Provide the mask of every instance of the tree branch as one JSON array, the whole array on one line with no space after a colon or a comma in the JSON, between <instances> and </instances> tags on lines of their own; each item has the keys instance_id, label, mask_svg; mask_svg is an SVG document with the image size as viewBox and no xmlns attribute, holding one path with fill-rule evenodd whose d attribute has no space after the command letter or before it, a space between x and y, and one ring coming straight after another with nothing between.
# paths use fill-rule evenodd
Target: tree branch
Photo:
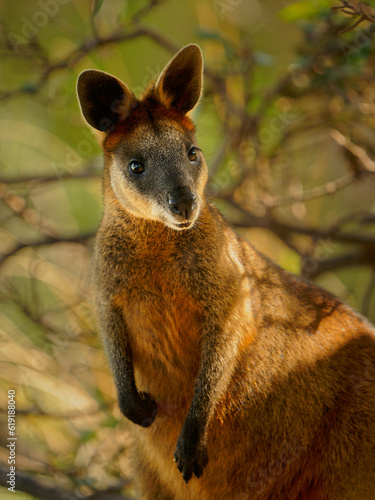
<instances>
[{"instance_id":1,"label":"tree branch","mask_svg":"<svg viewBox=\"0 0 375 500\"><path fill-rule=\"evenodd\" d=\"M55 244L58 243L84 243L89 239L95 236L95 232L84 234L73 237L64 237L52 236L38 241L26 243L22 243L20 242L9 252L0 257L0 265L2 265L8 258L13 256L24 248L37 247Z\"/></svg>"},{"instance_id":2,"label":"tree branch","mask_svg":"<svg viewBox=\"0 0 375 500\"><path fill-rule=\"evenodd\" d=\"M342 34L351 30L358 26L358 25L364 21L368 21L371 23L375 24L375 9L372 7L367 5L360 1L356 0L340 0L341 5L331 7L331 9L343 12L345 14L352 16L352 17L359 16L359 18L351 25L346 28L342 29L338 34Z\"/></svg>"},{"instance_id":3,"label":"tree branch","mask_svg":"<svg viewBox=\"0 0 375 500\"><path fill-rule=\"evenodd\" d=\"M123 496L120 492L123 487L130 483L130 480L124 480L117 486L101 491L97 491L90 495L79 495L73 491L68 490L57 486L52 486L45 484L43 479L39 479L35 476L31 476L21 471L16 471L16 491L21 491L31 495L41 500L125 500L131 500L129 496ZM9 485L7 482L9 470L2 466L0 466L0 485L8 489Z\"/></svg>"},{"instance_id":4,"label":"tree branch","mask_svg":"<svg viewBox=\"0 0 375 500\"><path fill-rule=\"evenodd\" d=\"M86 179L95 179L93 178L101 179L101 173L97 173L92 169L85 169L85 170L78 172L73 173L69 172L64 172L60 174L52 175L39 176L27 175L27 174L21 177L17 176L17 177L0 177L0 193L1 191L1 184L11 185L12 184L24 184L32 186L65 180Z\"/></svg>"},{"instance_id":5,"label":"tree branch","mask_svg":"<svg viewBox=\"0 0 375 500\"><path fill-rule=\"evenodd\" d=\"M283 240L294 233L318 238L323 240L328 239L336 242L362 245L371 249L375 246L375 237L363 234L359 234L346 232L340 232L340 228L336 224L330 228L326 229L315 227L300 226L280 221L270 214L270 212L263 216L257 216L245 209L230 196L221 197L242 213L243 218L242 221L231 221L232 224L239 228L249 228L254 227L270 229ZM372 260L375 260L375 252Z\"/></svg>"},{"instance_id":6,"label":"tree branch","mask_svg":"<svg viewBox=\"0 0 375 500\"><path fill-rule=\"evenodd\" d=\"M121 43L143 37L148 37L167 50L172 53L176 52L180 47L163 34L151 27L138 24L130 31L121 30L111 35L105 37L95 36L93 38L85 40L80 46L72 51L61 61L53 63L49 63L45 70L43 71L35 85L30 90L30 87L24 87L0 93L0 101L25 93L33 94L39 91L47 81L52 74L62 69L75 67L83 58L93 51L101 47L108 45Z\"/></svg>"},{"instance_id":7,"label":"tree branch","mask_svg":"<svg viewBox=\"0 0 375 500\"><path fill-rule=\"evenodd\" d=\"M309 201L317 199L327 195L331 195L351 185L359 177L353 173L348 173L343 176L338 178L333 181L330 181L321 186L317 186L309 190L304 191L301 195L296 196L294 195L286 197L276 197L271 198L267 205L270 208L274 208L287 205L291 205L292 203Z\"/></svg>"},{"instance_id":8,"label":"tree branch","mask_svg":"<svg viewBox=\"0 0 375 500\"><path fill-rule=\"evenodd\" d=\"M372 296L375 286L375 267L374 267L367 286L362 302L362 314L367 316L369 312L370 308L371 300Z\"/></svg>"},{"instance_id":9,"label":"tree branch","mask_svg":"<svg viewBox=\"0 0 375 500\"><path fill-rule=\"evenodd\" d=\"M356 253L349 253L330 259L315 259L312 257L307 256L302 260L301 275L311 279L316 277L321 274L331 271L334 271L341 268L362 265L370 265L375 267L375 256L369 252L360 251Z\"/></svg>"}]
</instances>

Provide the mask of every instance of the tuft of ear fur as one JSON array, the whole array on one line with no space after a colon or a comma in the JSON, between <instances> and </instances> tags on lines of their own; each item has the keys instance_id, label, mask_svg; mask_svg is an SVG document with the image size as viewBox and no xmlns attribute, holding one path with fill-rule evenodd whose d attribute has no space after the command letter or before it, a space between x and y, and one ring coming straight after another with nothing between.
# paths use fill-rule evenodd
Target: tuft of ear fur
<instances>
[{"instance_id":1,"label":"tuft of ear fur","mask_svg":"<svg viewBox=\"0 0 375 500\"><path fill-rule=\"evenodd\" d=\"M155 88L159 101L168 108L176 108L184 114L191 110L195 106L199 100L201 95L203 82L203 59L201 49L196 44L190 44L181 49L171 60L167 65L157 80Z\"/></svg>"},{"instance_id":2,"label":"tuft of ear fur","mask_svg":"<svg viewBox=\"0 0 375 500\"><path fill-rule=\"evenodd\" d=\"M107 73L96 70L86 70L79 75L77 85L77 93L83 116L89 124L96 129L103 132L108 133L115 129L119 121L124 120L127 118L136 104L136 99L134 95L125 84L115 77Z\"/></svg>"}]
</instances>

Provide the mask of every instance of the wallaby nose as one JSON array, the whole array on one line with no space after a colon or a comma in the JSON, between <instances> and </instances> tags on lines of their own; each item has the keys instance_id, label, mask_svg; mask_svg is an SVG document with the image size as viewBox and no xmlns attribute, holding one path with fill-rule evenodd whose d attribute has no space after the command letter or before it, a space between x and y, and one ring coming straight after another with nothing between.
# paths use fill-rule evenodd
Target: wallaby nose
<instances>
[{"instance_id":1,"label":"wallaby nose","mask_svg":"<svg viewBox=\"0 0 375 500\"><path fill-rule=\"evenodd\" d=\"M188 221L190 217L197 205L196 199L196 195L190 192L189 193L168 195L168 201L169 207L172 213L177 214L183 216Z\"/></svg>"}]
</instances>

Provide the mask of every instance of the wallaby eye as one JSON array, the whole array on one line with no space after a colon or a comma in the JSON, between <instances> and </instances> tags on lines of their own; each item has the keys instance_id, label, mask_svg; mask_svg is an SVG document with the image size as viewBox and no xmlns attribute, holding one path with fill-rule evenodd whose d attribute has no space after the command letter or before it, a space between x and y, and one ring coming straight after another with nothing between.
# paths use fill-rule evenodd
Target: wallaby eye
<instances>
[{"instance_id":1,"label":"wallaby eye","mask_svg":"<svg viewBox=\"0 0 375 500\"><path fill-rule=\"evenodd\" d=\"M129 164L129 169L131 173L137 175L142 174L145 170L145 165L141 162L137 160L132 160Z\"/></svg>"},{"instance_id":2,"label":"wallaby eye","mask_svg":"<svg viewBox=\"0 0 375 500\"><path fill-rule=\"evenodd\" d=\"M198 156L197 152L197 148L193 147L192 147L189 152L188 155L190 161L193 162L197 160Z\"/></svg>"}]
</instances>

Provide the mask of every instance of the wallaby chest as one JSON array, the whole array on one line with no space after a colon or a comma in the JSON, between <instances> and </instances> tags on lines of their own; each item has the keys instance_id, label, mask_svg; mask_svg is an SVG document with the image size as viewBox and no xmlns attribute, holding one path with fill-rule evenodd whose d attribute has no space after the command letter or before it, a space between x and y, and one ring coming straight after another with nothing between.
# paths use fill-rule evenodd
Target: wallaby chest
<instances>
[{"instance_id":1,"label":"wallaby chest","mask_svg":"<svg viewBox=\"0 0 375 500\"><path fill-rule=\"evenodd\" d=\"M195 246L171 240L166 245L161 238L143 236L142 245L136 245L131 238L127 238L124 230L116 232L108 242L108 251L105 250L107 243L105 239L100 246L100 259L102 272L106 274L107 290L111 290L113 305L120 309L128 331L128 341L131 347L136 378L141 389L153 392L163 398L164 389L160 383L161 379L172 389L168 381L171 377L188 386L192 376L196 376L199 361L200 343L200 335L203 319L203 308L194 292L194 282L197 276L195 267L199 262L202 267L206 259ZM109 234L105 228L103 234ZM180 384L179 391L184 391ZM168 400L173 397L168 393Z\"/></svg>"}]
</instances>

